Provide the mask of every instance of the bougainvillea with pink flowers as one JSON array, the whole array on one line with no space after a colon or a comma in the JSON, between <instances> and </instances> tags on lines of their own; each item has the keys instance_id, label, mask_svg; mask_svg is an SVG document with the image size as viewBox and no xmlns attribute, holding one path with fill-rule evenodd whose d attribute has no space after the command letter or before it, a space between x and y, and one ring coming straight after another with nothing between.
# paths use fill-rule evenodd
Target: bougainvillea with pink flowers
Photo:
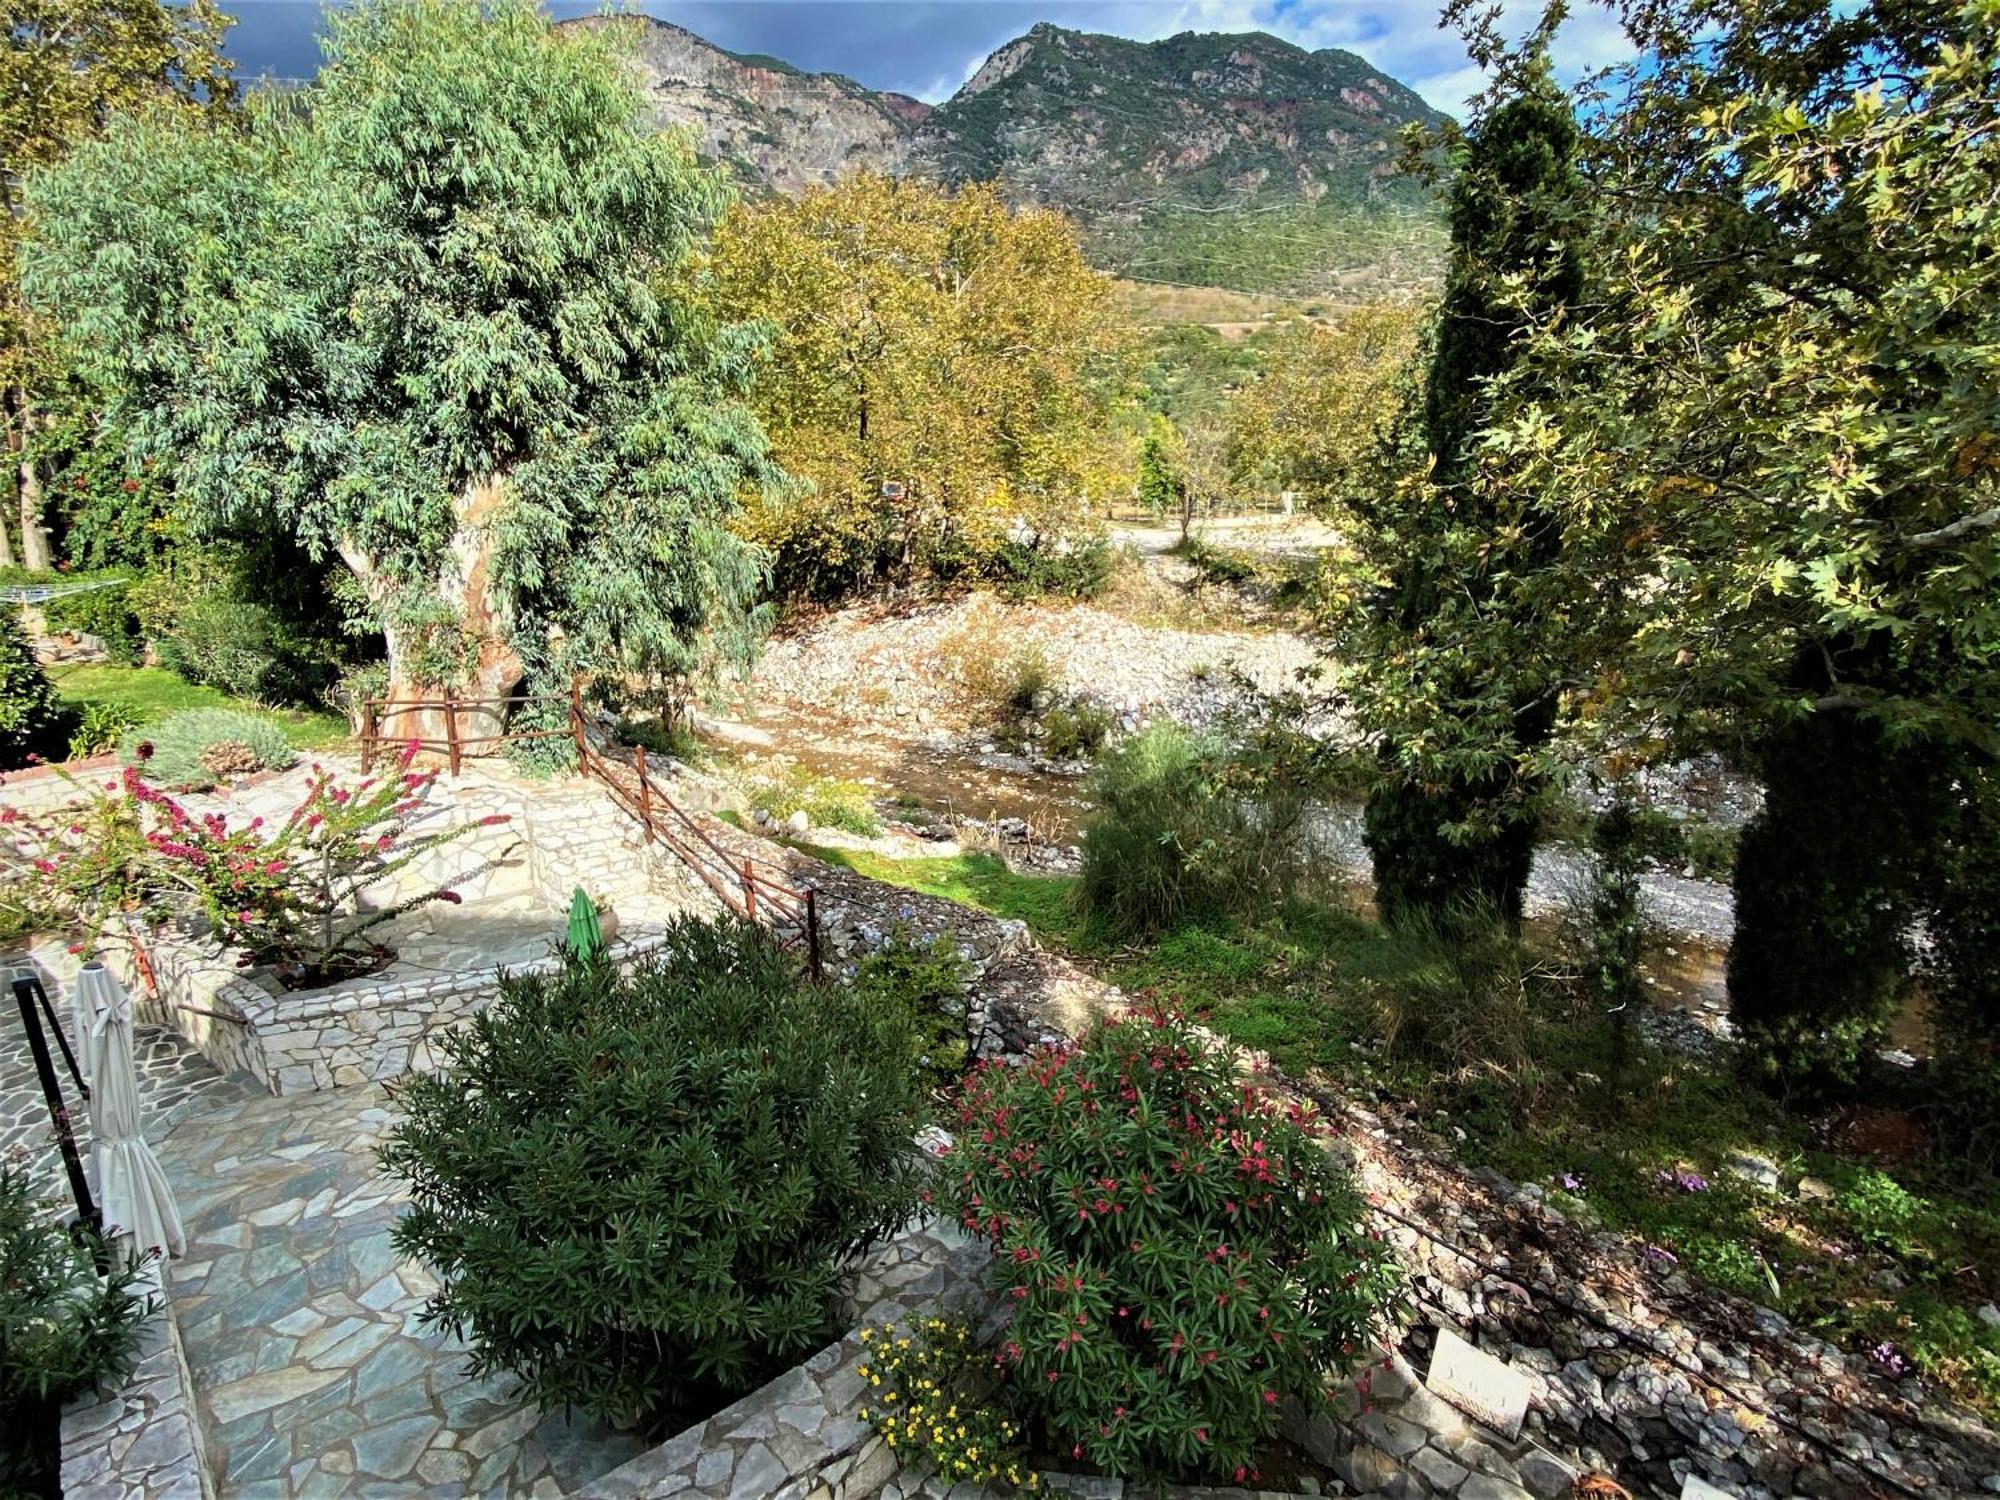
<instances>
[{"instance_id":1,"label":"bougainvillea with pink flowers","mask_svg":"<svg viewBox=\"0 0 2000 1500\"><path fill-rule=\"evenodd\" d=\"M946 1195L966 1228L994 1244L994 1274L1012 1312L998 1354L1009 1392L1059 1453L1125 1476L1207 1475L1249 1484L1287 1399L1319 1400L1328 1373L1364 1360L1398 1282L1386 1245L1362 1223L1363 1206L1345 1172L1329 1158L1318 1120L1238 1080L1232 1061L1177 1014L1152 1008L1099 1022L1079 1046L1039 1049L1018 1068L989 1062L968 1078L944 1175Z\"/></svg>"},{"instance_id":2,"label":"bougainvillea with pink flowers","mask_svg":"<svg viewBox=\"0 0 2000 1500\"><path fill-rule=\"evenodd\" d=\"M259 816L233 825L220 811L197 813L149 783L138 768L49 816L15 820L4 830L7 861L20 875L23 898L80 934L79 947L93 948L129 918L154 925L172 915L195 916L243 965L268 964L291 987L316 986L377 967L390 956L374 936L385 923L432 903L457 903L463 875L404 893L396 876L437 849L505 816L420 828L437 771L412 769L413 745L390 772L348 784L315 764L300 802L274 828ZM384 903L363 901L373 888L399 893Z\"/></svg>"}]
</instances>

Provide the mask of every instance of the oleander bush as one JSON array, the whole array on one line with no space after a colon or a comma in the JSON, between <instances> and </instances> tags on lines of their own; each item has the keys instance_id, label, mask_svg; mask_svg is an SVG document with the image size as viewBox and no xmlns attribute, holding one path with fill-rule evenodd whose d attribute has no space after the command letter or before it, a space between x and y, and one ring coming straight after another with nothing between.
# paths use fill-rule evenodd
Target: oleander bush
<instances>
[{"instance_id":1,"label":"oleander bush","mask_svg":"<svg viewBox=\"0 0 2000 1500\"><path fill-rule=\"evenodd\" d=\"M1317 1396L1327 1373L1361 1360L1396 1285L1392 1263L1378 1235L1362 1226L1362 1205L1349 1179L1323 1149L1316 1120L1239 1082L1231 1060L1176 1014L1152 1009L1100 1021L1077 1047L1041 1048L1022 1066L984 1065L968 1078L944 1175L945 1190L963 1225L994 1244L993 1275L1013 1311L999 1350L1007 1396L1058 1453L1126 1477L1208 1475L1240 1484L1253 1475L1258 1450L1275 1435L1283 1403Z\"/></svg>"},{"instance_id":2,"label":"oleander bush","mask_svg":"<svg viewBox=\"0 0 2000 1500\"><path fill-rule=\"evenodd\" d=\"M147 779L164 788L179 790L207 787L229 777L263 769L281 769L292 764L296 756L281 730L273 721L235 709L199 708L176 713L156 724L134 726L123 735L119 748L124 764L141 768Z\"/></svg>"},{"instance_id":3,"label":"oleander bush","mask_svg":"<svg viewBox=\"0 0 2000 1500\"><path fill-rule=\"evenodd\" d=\"M841 1330L849 1261L908 1220L920 1170L911 1143L923 1120L924 1084L907 1063L916 1045L904 1017L843 986L811 987L767 934L740 922L681 919L669 929L662 955L625 976L610 965L572 962L553 976L503 979L498 1000L467 1027L443 1038L444 1072L411 1076L398 1089L406 1115L383 1154L388 1169L408 1183L413 1207L394 1232L398 1250L434 1266L441 1284L425 1316L469 1341L472 1376L512 1371L537 1403L659 1433L696 1419L814 1351Z\"/></svg>"},{"instance_id":4,"label":"oleander bush","mask_svg":"<svg viewBox=\"0 0 2000 1500\"><path fill-rule=\"evenodd\" d=\"M99 1276L93 1256L98 1248L88 1234L72 1235L60 1220L53 1204L38 1199L27 1176L0 1166L0 1493L30 1495L56 1493L61 1407L66 1401L123 1379L134 1363L145 1305L133 1294L137 1268L114 1264L109 1276Z\"/></svg>"}]
</instances>

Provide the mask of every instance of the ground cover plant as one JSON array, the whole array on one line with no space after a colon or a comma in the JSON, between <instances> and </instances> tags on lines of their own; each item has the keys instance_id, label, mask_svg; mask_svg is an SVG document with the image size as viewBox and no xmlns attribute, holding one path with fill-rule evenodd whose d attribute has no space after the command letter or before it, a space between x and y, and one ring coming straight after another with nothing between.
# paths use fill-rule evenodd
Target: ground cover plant
<instances>
[{"instance_id":1,"label":"ground cover plant","mask_svg":"<svg viewBox=\"0 0 2000 1500\"><path fill-rule=\"evenodd\" d=\"M133 725L120 739L119 752L126 765L142 767L148 780L170 790L199 789L261 771L283 769L297 758L280 729L268 719L224 707L182 710L157 723Z\"/></svg>"},{"instance_id":2,"label":"ground cover plant","mask_svg":"<svg viewBox=\"0 0 2000 1500\"><path fill-rule=\"evenodd\" d=\"M820 776L795 762L744 767L735 778L751 808L782 824L802 811L813 826L835 829L870 838L881 832L881 824L867 788L856 782Z\"/></svg>"},{"instance_id":3,"label":"ground cover plant","mask_svg":"<svg viewBox=\"0 0 2000 1500\"><path fill-rule=\"evenodd\" d=\"M1311 1118L1240 1083L1231 1059L1177 1015L1158 1007L1100 1020L1077 1045L1039 1049L1020 1067L988 1063L971 1074L960 1097L956 1141L941 1165L944 1195L967 1229L993 1242L992 1278L1012 1307L999 1350L1004 1396L1058 1452L1125 1476L1210 1475L1242 1484L1251 1478L1285 1401L1316 1398L1327 1374L1363 1359L1394 1286L1393 1263L1348 1180L1321 1147Z\"/></svg>"},{"instance_id":4,"label":"ground cover plant","mask_svg":"<svg viewBox=\"0 0 2000 1500\"><path fill-rule=\"evenodd\" d=\"M924 1081L908 1064L918 1048L904 1017L843 986L812 988L766 934L741 923L678 920L660 957L624 976L610 966L573 963L551 977L505 979L493 1007L442 1042L448 1071L412 1076L398 1088L407 1116L383 1154L387 1168L410 1185L413 1207L394 1232L398 1249L435 1267L441 1284L425 1316L469 1341L472 1374L512 1371L538 1403L653 1432L670 1431L760 1384L840 1331L849 1259L906 1221L918 1191L911 1142L923 1119Z\"/></svg>"}]
</instances>

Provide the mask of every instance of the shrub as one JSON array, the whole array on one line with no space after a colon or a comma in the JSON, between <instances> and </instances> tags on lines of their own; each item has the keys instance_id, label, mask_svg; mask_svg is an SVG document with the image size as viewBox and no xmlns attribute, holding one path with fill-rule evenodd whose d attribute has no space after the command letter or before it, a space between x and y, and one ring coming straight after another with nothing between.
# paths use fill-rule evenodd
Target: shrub
<instances>
[{"instance_id":1,"label":"shrub","mask_svg":"<svg viewBox=\"0 0 2000 1500\"><path fill-rule=\"evenodd\" d=\"M108 658L116 664L135 665L143 653L144 641L139 622L126 596L128 591L124 586L94 588L52 599L45 608L44 616L52 628L91 635L100 641Z\"/></svg>"},{"instance_id":2,"label":"shrub","mask_svg":"<svg viewBox=\"0 0 2000 1500\"><path fill-rule=\"evenodd\" d=\"M1306 803L1301 791L1232 753L1221 740L1160 720L1113 749L1098 765L1089 784L1095 811L1083 832L1079 900L1085 915L1121 932L1154 932L1176 926L1182 919L1262 909L1289 894L1300 871L1295 834Z\"/></svg>"},{"instance_id":3,"label":"shrub","mask_svg":"<svg viewBox=\"0 0 2000 1500\"><path fill-rule=\"evenodd\" d=\"M1182 553L1201 581L1222 586L1242 587L1255 581L1258 576L1258 567L1255 557L1246 551L1218 546L1195 538L1189 540L1182 549Z\"/></svg>"},{"instance_id":4,"label":"shrub","mask_svg":"<svg viewBox=\"0 0 2000 1500\"><path fill-rule=\"evenodd\" d=\"M1232 1062L1178 1016L1156 1010L1099 1022L1076 1049L1040 1049L1022 1067L982 1066L968 1081L945 1174L950 1200L965 1226L995 1244L993 1274L1013 1308L1000 1354L1009 1393L1060 1452L1120 1475L1208 1474L1242 1482L1288 1399L1319 1400L1327 1371L1357 1360L1393 1288L1393 1267L1377 1236L1360 1228L1361 1202L1315 1138L1316 1123L1238 1082Z\"/></svg>"},{"instance_id":5,"label":"shrub","mask_svg":"<svg viewBox=\"0 0 2000 1500\"><path fill-rule=\"evenodd\" d=\"M802 810L814 826L838 829L864 837L873 837L881 831L880 821L874 811L867 788L858 783L819 776L796 764L762 768L744 775L744 791L751 806L781 823Z\"/></svg>"},{"instance_id":6,"label":"shrub","mask_svg":"<svg viewBox=\"0 0 2000 1500\"><path fill-rule=\"evenodd\" d=\"M1573 977L1562 965L1537 958L1490 908L1458 907L1442 913L1412 912L1392 933L1395 977L1372 984L1368 992L1382 1039L1390 1053L1447 1073L1495 1073L1514 1080L1526 1096L1543 1073L1533 1030L1573 993Z\"/></svg>"},{"instance_id":7,"label":"shrub","mask_svg":"<svg viewBox=\"0 0 2000 1500\"><path fill-rule=\"evenodd\" d=\"M1994 958L2000 951L2000 774L1976 765L1960 776L1955 818L1929 872L1925 924L1931 939L1924 952L1923 973L1932 994L1933 1064L1940 1076L1939 1113L1951 1144L1974 1161L1987 1166L2000 1160L2000 965Z\"/></svg>"},{"instance_id":8,"label":"shrub","mask_svg":"<svg viewBox=\"0 0 2000 1500\"><path fill-rule=\"evenodd\" d=\"M1020 1429L986 1398L992 1382L992 1363L964 1322L933 1317L922 1320L906 1336L887 1329L865 1328L858 1333L869 1358L856 1371L868 1384L858 1416L875 1427L907 1463L913 1457L928 1461L944 1484L1000 1484L1033 1490L1041 1481L1019 1448Z\"/></svg>"},{"instance_id":9,"label":"shrub","mask_svg":"<svg viewBox=\"0 0 2000 1500\"><path fill-rule=\"evenodd\" d=\"M53 1205L36 1199L27 1177L0 1166L0 1492L23 1495L55 1493L59 1462L59 1412L64 1402L124 1377L134 1365L144 1305L133 1295L138 1269L117 1264L106 1277L98 1276L93 1256L99 1248L88 1235L73 1236L58 1219Z\"/></svg>"},{"instance_id":10,"label":"shrub","mask_svg":"<svg viewBox=\"0 0 2000 1500\"><path fill-rule=\"evenodd\" d=\"M126 591L128 604L161 664L193 682L214 687L233 696L267 702L311 704L320 701L336 681L354 645L340 630L341 590L329 585L327 565L312 562L280 539L252 546L187 547L175 551L169 566L148 574Z\"/></svg>"},{"instance_id":11,"label":"shrub","mask_svg":"<svg viewBox=\"0 0 2000 1500\"><path fill-rule=\"evenodd\" d=\"M11 610L0 611L0 771L15 769L58 754L64 742L68 717L46 672L41 667Z\"/></svg>"},{"instance_id":12,"label":"shrub","mask_svg":"<svg viewBox=\"0 0 2000 1500\"><path fill-rule=\"evenodd\" d=\"M107 753L117 748L126 733L148 722L147 712L135 705L114 701L84 703L71 731L66 752L68 758L74 760Z\"/></svg>"},{"instance_id":13,"label":"shrub","mask_svg":"<svg viewBox=\"0 0 2000 1500\"><path fill-rule=\"evenodd\" d=\"M1010 540L1002 544L993 558L992 569L1004 594L1017 599L1046 595L1091 600L1102 594L1114 576L1117 557L1106 535L1098 533L1074 540L1037 538L1033 541Z\"/></svg>"},{"instance_id":14,"label":"shrub","mask_svg":"<svg viewBox=\"0 0 2000 1500\"><path fill-rule=\"evenodd\" d=\"M609 1422L657 1431L678 1426L817 1349L840 1327L848 1261L908 1219L917 1182L912 1139L921 1122L922 1084L904 1064L915 1044L903 1023L845 987L811 989L767 935L742 923L678 920L660 957L625 977L608 965L571 964L555 976L503 980L495 1005L441 1042L449 1071L410 1077L399 1090L407 1115L385 1150L386 1165L410 1184L413 1207L394 1232L398 1248L435 1266L441 1283L426 1318L469 1339L473 1377L511 1370L543 1408L575 1407Z\"/></svg>"},{"instance_id":15,"label":"shrub","mask_svg":"<svg viewBox=\"0 0 2000 1500\"><path fill-rule=\"evenodd\" d=\"M507 823L504 813L425 832L414 827L438 772L411 772L412 744L394 772L347 787L316 766L302 799L272 834L261 831L262 818L232 832L218 814L196 819L129 769L124 777L126 794L155 815L144 838L151 857L150 884L183 895L198 909L218 941L239 954L241 964L273 964L284 983L309 988L375 968L386 953L373 941L374 930L420 907L461 901L450 879L388 904L364 907L360 896L372 888L388 889L395 876L480 827ZM225 740L209 747L233 755L236 747Z\"/></svg>"},{"instance_id":16,"label":"shrub","mask_svg":"<svg viewBox=\"0 0 2000 1500\"><path fill-rule=\"evenodd\" d=\"M1097 756L1108 741L1114 721L1109 711L1101 705L1085 700L1051 708L1042 719L1041 748L1046 756L1057 761L1088 760Z\"/></svg>"},{"instance_id":17,"label":"shrub","mask_svg":"<svg viewBox=\"0 0 2000 1500\"><path fill-rule=\"evenodd\" d=\"M119 753L126 766L142 767L146 778L168 789L193 789L213 785L220 775L246 774L247 770L278 769L291 765L296 757L280 728L270 720L237 709L201 708L181 711L156 724L131 728L121 739ZM232 747L218 763L232 769L220 770L210 764L210 748L225 744Z\"/></svg>"},{"instance_id":18,"label":"shrub","mask_svg":"<svg viewBox=\"0 0 2000 1500\"><path fill-rule=\"evenodd\" d=\"M905 1017L919 1049L911 1061L936 1088L955 1085L965 1069L970 1051L966 1022L966 991L971 967L950 937L942 933L922 942L900 925L885 945L866 956L857 967L851 985L871 1005Z\"/></svg>"}]
</instances>

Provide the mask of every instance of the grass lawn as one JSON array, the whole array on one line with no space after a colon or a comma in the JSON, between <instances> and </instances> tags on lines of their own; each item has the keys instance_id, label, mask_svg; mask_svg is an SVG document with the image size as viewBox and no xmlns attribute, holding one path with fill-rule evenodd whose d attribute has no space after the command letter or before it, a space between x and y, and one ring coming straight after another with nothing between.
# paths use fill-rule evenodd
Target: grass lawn
<instances>
[{"instance_id":1,"label":"grass lawn","mask_svg":"<svg viewBox=\"0 0 2000 1500\"><path fill-rule=\"evenodd\" d=\"M1115 944L1078 928L1067 879L1016 874L988 854L898 860L864 852L808 847L808 853L871 877L1017 919L1130 993L1163 998L1302 1079L1318 1079L1354 1097L1401 1100L1453 1138L1460 1158L1542 1186L1567 1210L1643 1239L1694 1277L1783 1312L1797 1324L1895 1372L1900 1361L1991 1417L2000 1416L2000 1329L1982 1323L1977 1310L2000 1299L2000 1184L1967 1164L1947 1159L1892 1166L1818 1150L1807 1122L1718 1064L1634 1042L1621 1063L1607 1025L1549 963L1495 967L1459 948L1392 935L1374 923L1329 907L1296 902L1261 924L1188 926L1139 944ZM1766 1192L1729 1170L1731 1160L1748 1154L1777 1165L1780 1189Z\"/></svg>"},{"instance_id":2,"label":"grass lawn","mask_svg":"<svg viewBox=\"0 0 2000 1500\"><path fill-rule=\"evenodd\" d=\"M164 668L89 665L56 667L49 673L61 697L73 703L114 702L140 709L152 721L186 708L225 707L251 712L278 725L294 748L302 750L324 749L341 744L348 738L348 724L342 716L325 711L273 708L233 698L215 688L193 685Z\"/></svg>"}]
</instances>

